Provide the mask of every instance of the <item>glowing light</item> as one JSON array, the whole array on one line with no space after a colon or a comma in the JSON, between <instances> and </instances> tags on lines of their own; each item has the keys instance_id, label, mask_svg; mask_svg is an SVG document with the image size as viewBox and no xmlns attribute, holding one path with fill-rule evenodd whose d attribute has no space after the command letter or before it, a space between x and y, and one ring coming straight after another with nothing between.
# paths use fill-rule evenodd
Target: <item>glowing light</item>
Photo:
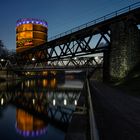
<instances>
[{"instance_id":1,"label":"glowing light","mask_svg":"<svg viewBox=\"0 0 140 140\"><path fill-rule=\"evenodd\" d=\"M67 101L68 100L64 99L64 105L67 105Z\"/></svg>"},{"instance_id":2,"label":"glowing light","mask_svg":"<svg viewBox=\"0 0 140 140\"><path fill-rule=\"evenodd\" d=\"M43 71L43 75L48 75L48 71Z\"/></svg>"},{"instance_id":3,"label":"glowing light","mask_svg":"<svg viewBox=\"0 0 140 140\"><path fill-rule=\"evenodd\" d=\"M56 85L56 79L55 78L50 81L50 85L53 89Z\"/></svg>"},{"instance_id":4,"label":"glowing light","mask_svg":"<svg viewBox=\"0 0 140 140\"><path fill-rule=\"evenodd\" d=\"M97 55L95 58L95 60L98 60L99 59Z\"/></svg>"},{"instance_id":5,"label":"glowing light","mask_svg":"<svg viewBox=\"0 0 140 140\"><path fill-rule=\"evenodd\" d=\"M32 23L33 24L38 24L42 25L46 27L48 27L48 25L46 21L45 20L41 20L32 18L22 18L24 19L19 19L16 24L16 26L20 26L19 25Z\"/></svg>"},{"instance_id":6,"label":"glowing light","mask_svg":"<svg viewBox=\"0 0 140 140\"><path fill-rule=\"evenodd\" d=\"M16 122L15 127L17 132L21 135L25 137L34 137L45 134L47 130L46 123L43 123L45 122L41 120L37 118L36 118L33 116L22 110L19 109L15 112L17 113L16 116Z\"/></svg>"},{"instance_id":7,"label":"glowing light","mask_svg":"<svg viewBox=\"0 0 140 140\"><path fill-rule=\"evenodd\" d=\"M54 98L53 100L53 104L55 107L56 103L56 100Z\"/></svg>"},{"instance_id":8,"label":"glowing light","mask_svg":"<svg viewBox=\"0 0 140 140\"><path fill-rule=\"evenodd\" d=\"M5 104L4 103L4 99L2 97L1 99L1 105Z\"/></svg>"},{"instance_id":9,"label":"glowing light","mask_svg":"<svg viewBox=\"0 0 140 140\"><path fill-rule=\"evenodd\" d=\"M75 107L77 104L77 100L74 101Z\"/></svg>"},{"instance_id":10,"label":"glowing light","mask_svg":"<svg viewBox=\"0 0 140 140\"><path fill-rule=\"evenodd\" d=\"M1 62L5 61L3 60L5 59L1 59Z\"/></svg>"},{"instance_id":11,"label":"glowing light","mask_svg":"<svg viewBox=\"0 0 140 140\"><path fill-rule=\"evenodd\" d=\"M32 58L32 61L35 61L35 58Z\"/></svg>"},{"instance_id":12,"label":"glowing light","mask_svg":"<svg viewBox=\"0 0 140 140\"><path fill-rule=\"evenodd\" d=\"M27 87L30 87L30 81L28 79L27 83Z\"/></svg>"},{"instance_id":13,"label":"glowing light","mask_svg":"<svg viewBox=\"0 0 140 140\"><path fill-rule=\"evenodd\" d=\"M25 46L32 45L33 45L33 42L25 42L24 44Z\"/></svg>"},{"instance_id":14,"label":"glowing light","mask_svg":"<svg viewBox=\"0 0 140 140\"><path fill-rule=\"evenodd\" d=\"M51 71L50 73L54 75L55 76L56 75L56 71Z\"/></svg>"},{"instance_id":15,"label":"glowing light","mask_svg":"<svg viewBox=\"0 0 140 140\"><path fill-rule=\"evenodd\" d=\"M35 104L35 99L32 99L32 103Z\"/></svg>"},{"instance_id":16,"label":"glowing light","mask_svg":"<svg viewBox=\"0 0 140 140\"><path fill-rule=\"evenodd\" d=\"M77 57L74 57L75 60L77 60Z\"/></svg>"},{"instance_id":17,"label":"glowing light","mask_svg":"<svg viewBox=\"0 0 140 140\"><path fill-rule=\"evenodd\" d=\"M31 74L29 73L31 72L27 72L27 75Z\"/></svg>"},{"instance_id":18,"label":"glowing light","mask_svg":"<svg viewBox=\"0 0 140 140\"><path fill-rule=\"evenodd\" d=\"M16 26L16 50L17 52L21 52L27 50L29 48L31 48L44 43L47 42L47 30L48 26L46 21L44 20L40 20L32 18L23 18L18 20L17 19ZM29 39L31 40L32 38L32 41L29 41ZM36 23L36 27L35 25Z\"/></svg>"},{"instance_id":19,"label":"glowing light","mask_svg":"<svg viewBox=\"0 0 140 140\"><path fill-rule=\"evenodd\" d=\"M44 79L43 80L43 87L47 87L48 83L48 80Z\"/></svg>"}]
</instances>

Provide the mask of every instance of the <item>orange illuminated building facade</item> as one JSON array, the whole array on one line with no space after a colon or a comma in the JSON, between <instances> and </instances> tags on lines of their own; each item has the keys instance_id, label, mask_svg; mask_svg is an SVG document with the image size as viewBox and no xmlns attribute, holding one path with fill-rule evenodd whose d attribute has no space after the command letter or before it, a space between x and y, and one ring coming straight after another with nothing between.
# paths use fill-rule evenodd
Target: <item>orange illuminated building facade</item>
<instances>
[{"instance_id":1,"label":"orange illuminated building facade","mask_svg":"<svg viewBox=\"0 0 140 140\"><path fill-rule=\"evenodd\" d=\"M25 18L18 20L16 24L16 52L21 52L33 47L43 44L47 42L47 38L48 26L46 21L42 20L35 19L29 18Z\"/></svg>"}]
</instances>

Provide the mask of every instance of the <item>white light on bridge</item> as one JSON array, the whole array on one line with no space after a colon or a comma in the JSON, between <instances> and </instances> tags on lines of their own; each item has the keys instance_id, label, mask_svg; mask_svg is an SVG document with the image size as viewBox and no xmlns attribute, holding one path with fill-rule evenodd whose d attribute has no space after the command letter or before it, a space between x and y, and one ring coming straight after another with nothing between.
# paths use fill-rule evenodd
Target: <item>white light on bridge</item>
<instances>
[{"instance_id":1,"label":"white light on bridge","mask_svg":"<svg viewBox=\"0 0 140 140\"><path fill-rule=\"evenodd\" d=\"M75 107L77 104L77 100L74 101Z\"/></svg>"},{"instance_id":2,"label":"white light on bridge","mask_svg":"<svg viewBox=\"0 0 140 140\"><path fill-rule=\"evenodd\" d=\"M95 60L98 60L100 58L97 56L96 55Z\"/></svg>"},{"instance_id":3,"label":"white light on bridge","mask_svg":"<svg viewBox=\"0 0 140 140\"><path fill-rule=\"evenodd\" d=\"M53 100L53 106L57 105L56 104L56 100L54 98Z\"/></svg>"},{"instance_id":4,"label":"white light on bridge","mask_svg":"<svg viewBox=\"0 0 140 140\"><path fill-rule=\"evenodd\" d=\"M32 58L32 61L35 61L35 58Z\"/></svg>"},{"instance_id":5,"label":"white light on bridge","mask_svg":"<svg viewBox=\"0 0 140 140\"><path fill-rule=\"evenodd\" d=\"M0 61L3 62L4 60L5 59L1 59Z\"/></svg>"},{"instance_id":6,"label":"white light on bridge","mask_svg":"<svg viewBox=\"0 0 140 140\"><path fill-rule=\"evenodd\" d=\"M2 99L1 97L1 105L3 105L4 101L3 97Z\"/></svg>"},{"instance_id":7,"label":"white light on bridge","mask_svg":"<svg viewBox=\"0 0 140 140\"><path fill-rule=\"evenodd\" d=\"M67 101L68 100L64 99L64 105L67 105Z\"/></svg>"}]
</instances>

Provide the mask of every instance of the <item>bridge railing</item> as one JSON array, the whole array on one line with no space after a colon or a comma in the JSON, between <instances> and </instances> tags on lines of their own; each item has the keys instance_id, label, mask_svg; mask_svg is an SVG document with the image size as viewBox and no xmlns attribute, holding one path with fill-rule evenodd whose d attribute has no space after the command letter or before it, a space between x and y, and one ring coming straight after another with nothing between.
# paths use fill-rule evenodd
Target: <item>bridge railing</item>
<instances>
[{"instance_id":1,"label":"bridge railing","mask_svg":"<svg viewBox=\"0 0 140 140\"><path fill-rule=\"evenodd\" d=\"M67 35L75 32L86 28L94 25L104 21L112 18L118 16L127 12L129 12L135 9L140 7L140 2L135 3L133 4L118 10L113 12L101 17L87 23L81 25L65 32L59 34L48 39L48 41L52 41L53 40Z\"/></svg>"},{"instance_id":2,"label":"bridge railing","mask_svg":"<svg viewBox=\"0 0 140 140\"><path fill-rule=\"evenodd\" d=\"M90 140L99 140L99 133L97 127L96 121L95 118L93 105L92 101L90 88L89 84L89 80L87 77L86 82L88 96L89 110L89 117L90 131Z\"/></svg>"}]
</instances>

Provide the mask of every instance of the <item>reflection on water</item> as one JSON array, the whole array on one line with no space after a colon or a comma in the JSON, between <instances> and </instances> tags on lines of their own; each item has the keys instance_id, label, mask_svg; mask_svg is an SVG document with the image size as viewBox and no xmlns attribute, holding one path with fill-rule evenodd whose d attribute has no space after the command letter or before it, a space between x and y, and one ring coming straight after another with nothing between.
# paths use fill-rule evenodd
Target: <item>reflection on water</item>
<instances>
[{"instance_id":1,"label":"reflection on water","mask_svg":"<svg viewBox=\"0 0 140 140\"><path fill-rule=\"evenodd\" d=\"M1 105L5 104L4 103L4 98L1 98Z\"/></svg>"},{"instance_id":2,"label":"reflection on water","mask_svg":"<svg viewBox=\"0 0 140 140\"><path fill-rule=\"evenodd\" d=\"M12 83L6 83L4 88L0 92L0 139L14 139L16 140L21 138L26 139L29 137L35 139L39 139L44 140L48 139L57 140L64 140L65 133L68 123L70 122L81 92L83 84L81 81L69 81L61 80L59 81L54 78L52 79L35 79L16 82L12 86ZM9 135L5 135L6 131L7 131ZM3 121L4 119L9 121ZM9 128L12 131L8 131Z\"/></svg>"},{"instance_id":3,"label":"reflection on water","mask_svg":"<svg viewBox=\"0 0 140 140\"><path fill-rule=\"evenodd\" d=\"M36 136L41 135L45 133L46 133L47 129L47 124L42 120L36 117L35 117L27 112L21 109L16 109L16 129L18 133L24 136Z\"/></svg>"},{"instance_id":4,"label":"reflection on water","mask_svg":"<svg viewBox=\"0 0 140 140\"><path fill-rule=\"evenodd\" d=\"M36 86L39 87L43 88L42 87L44 88L47 87L55 88L57 85L56 79L54 78L49 80L45 79L39 80L41 79L37 80L27 80L23 82L22 83L22 90L26 85L26 87L31 88L35 88Z\"/></svg>"}]
</instances>

